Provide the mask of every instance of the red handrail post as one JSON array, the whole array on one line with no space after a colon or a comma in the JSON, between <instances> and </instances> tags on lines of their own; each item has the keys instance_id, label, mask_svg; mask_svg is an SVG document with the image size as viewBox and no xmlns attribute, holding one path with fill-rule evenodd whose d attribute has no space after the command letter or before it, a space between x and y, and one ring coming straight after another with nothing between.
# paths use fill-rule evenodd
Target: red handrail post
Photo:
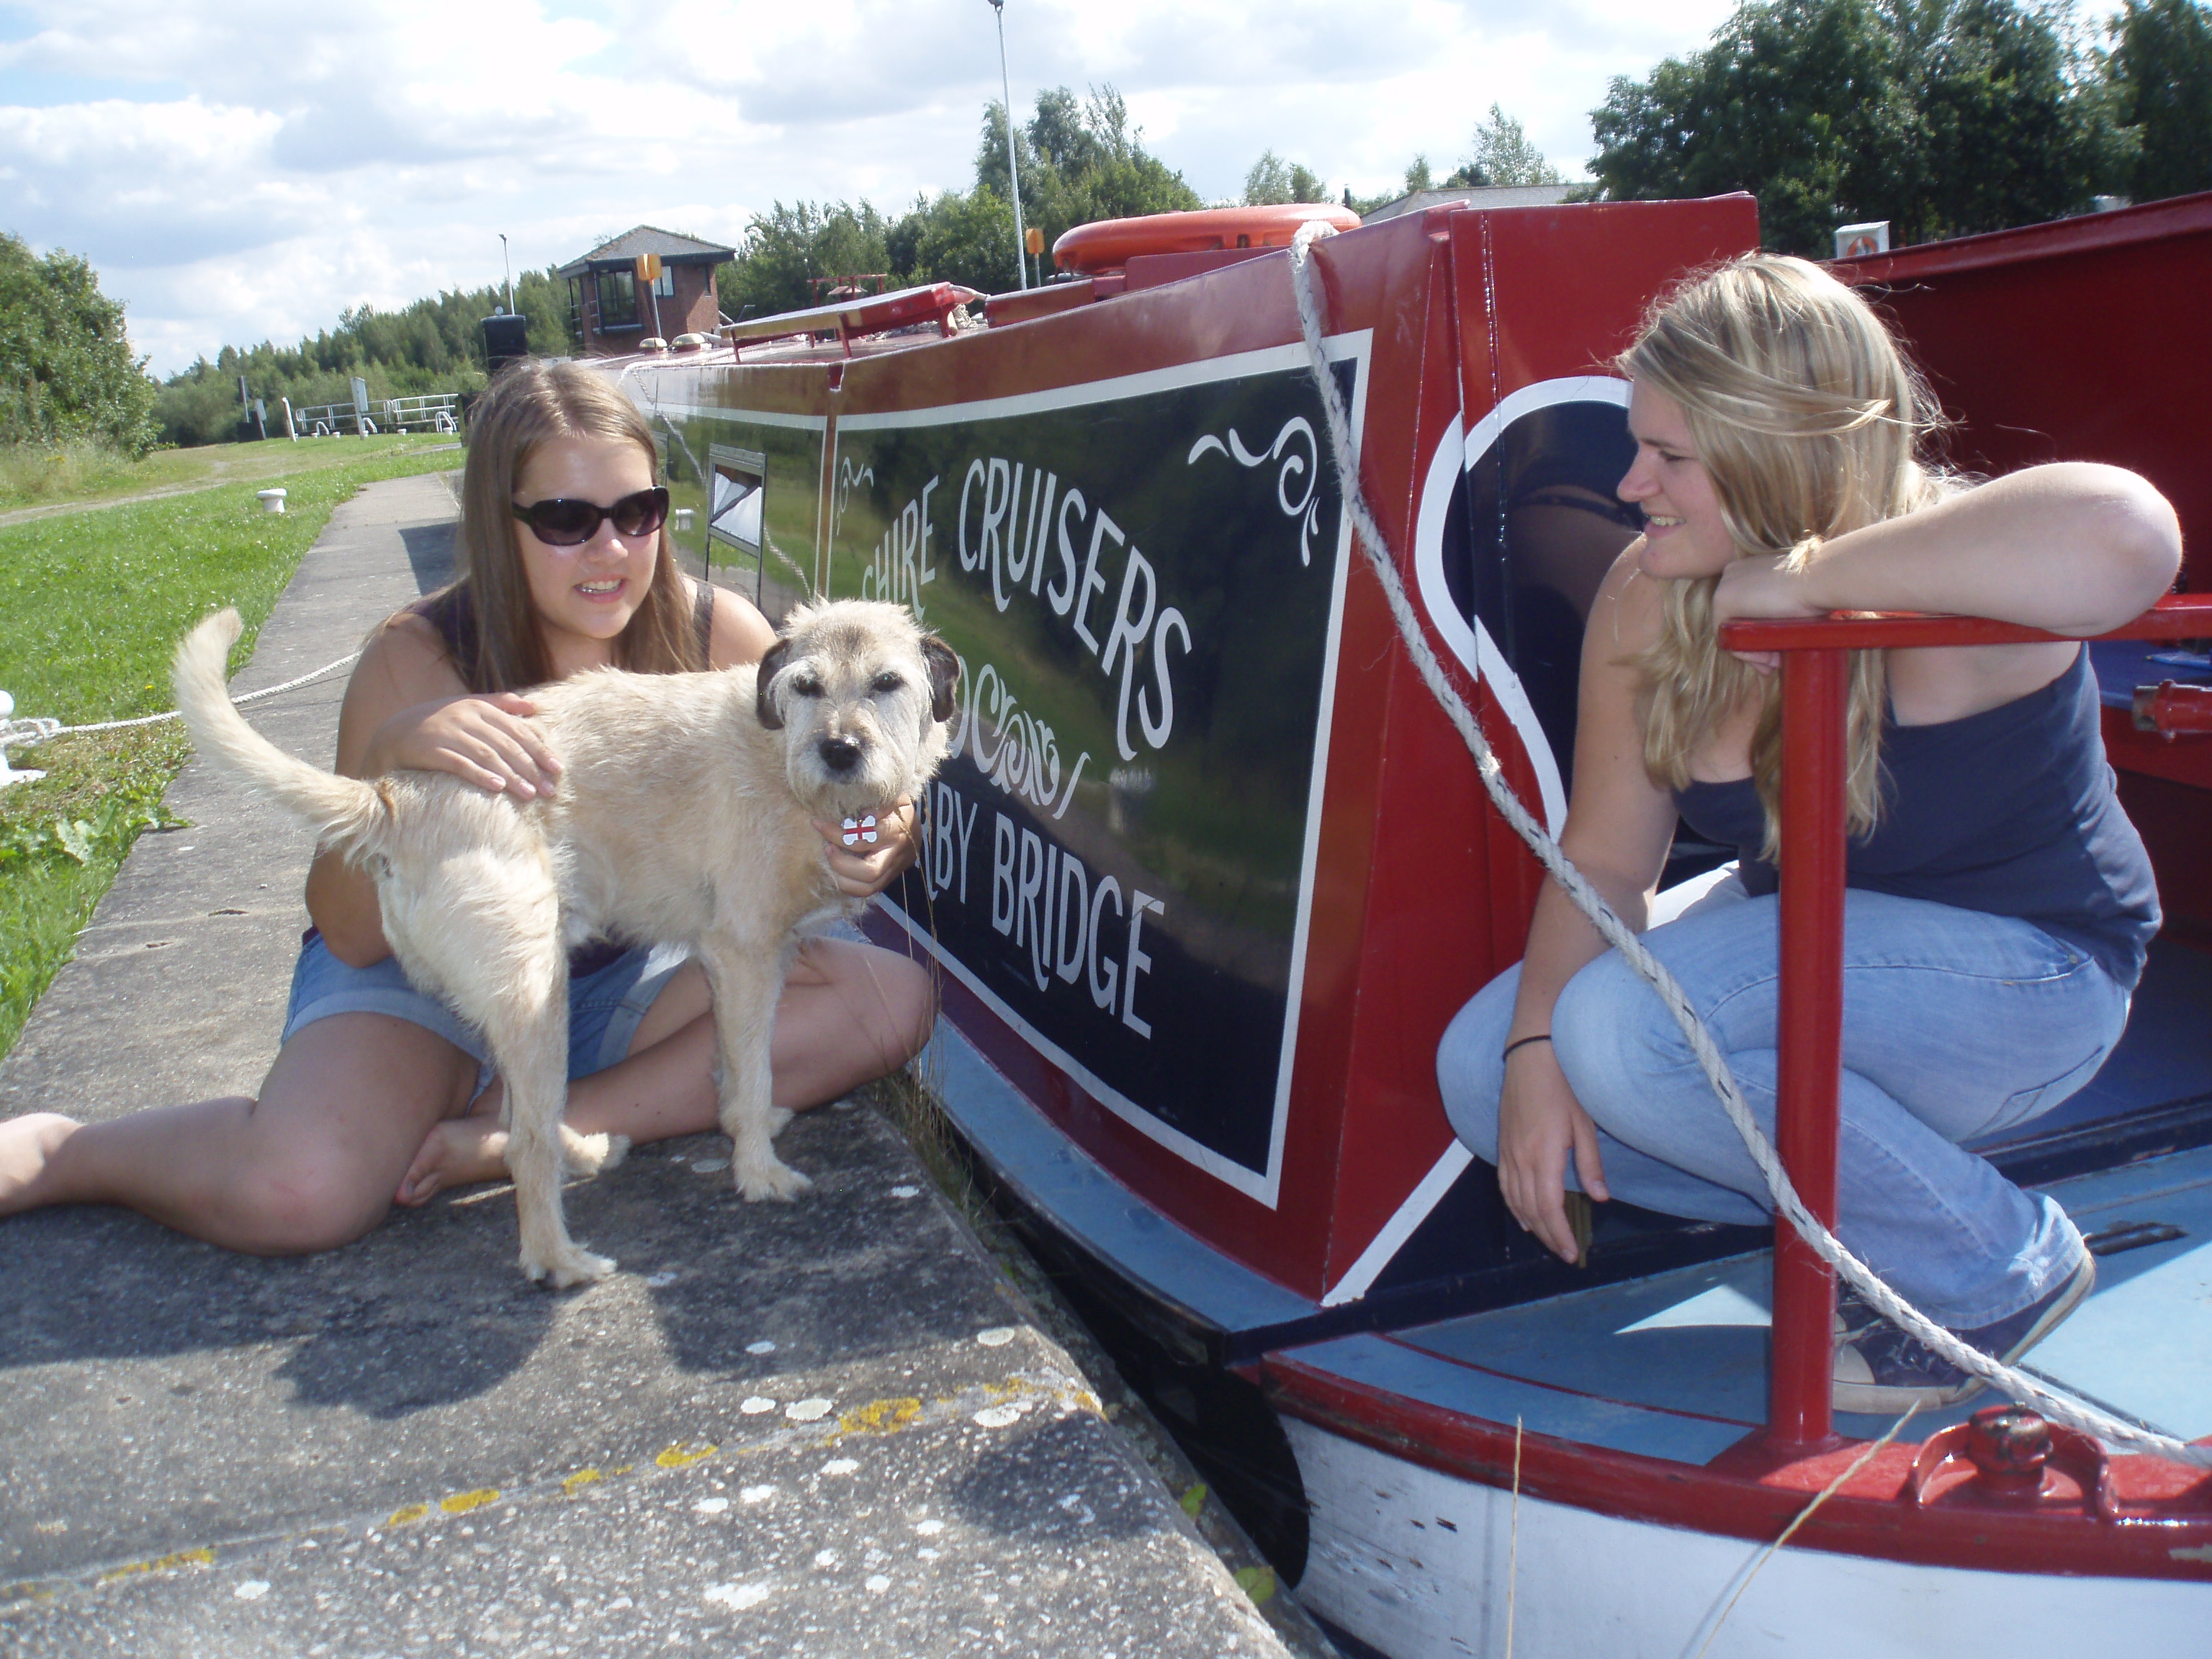
<instances>
[{"instance_id":1,"label":"red handrail post","mask_svg":"<svg viewBox=\"0 0 2212 1659\"><path fill-rule=\"evenodd\" d=\"M1845 650L1814 649L1784 653L1780 850L1779 1061L1777 1146L1793 1183L1808 1207L1832 1230L1836 1214L1838 1121L1841 1060L1845 855L1846 723L1850 658ZM1800 1450L1830 1443L1834 1287L1833 1271L1778 1217L1773 1272L1772 1362L1768 1439L1778 1446Z\"/></svg>"}]
</instances>

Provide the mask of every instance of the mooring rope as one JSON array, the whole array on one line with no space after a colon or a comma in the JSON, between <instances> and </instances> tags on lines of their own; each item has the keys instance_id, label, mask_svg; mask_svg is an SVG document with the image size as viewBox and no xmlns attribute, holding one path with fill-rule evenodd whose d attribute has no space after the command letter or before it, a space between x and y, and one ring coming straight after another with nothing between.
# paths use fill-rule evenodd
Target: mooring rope
<instances>
[{"instance_id":1,"label":"mooring rope","mask_svg":"<svg viewBox=\"0 0 2212 1659\"><path fill-rule=\"evenodd\" d=\"M2212 1467L2212 1451L2112 1418L2045 1389L2027 1376L1971 1346L1905 1302L1845 1248L1800 1199L1772 1145L1753 1118L1730 1068L1683 988L1574 866L1516 795L1472 710L1450 682L1415 615L1387 542L1365 500L1346 408L1322 348L1322 281L1310 245L1335 229L1315 221L1299 228L1291 248L1292 285L1307 353L1324 410L1341 499L1417 672L1467 745L1492 804L1599 933L1657 994L1680 1029L1763 1178L1777 1209L1803 1240L1875 1310L1941 1357L2052 1420L2122 1447L2197 1467Z\"/></svg>"},{"instance_id":2,"label":"mooring rope","mask_svg":"<svg viewBox=\"0 0 2212 1659\"><path fill-rule=\"evenodd\" d=\"M49 717L33 717L0 721L0 749L13 745L29 747L55 737L80 735L149 726L181 718L179 711L171 710L141 717L78 726L68 726ZM239 707L294 690L324 678L357 661L361 653L356 652L301 677L231 699Z\"/></svg>"}]
</instances>

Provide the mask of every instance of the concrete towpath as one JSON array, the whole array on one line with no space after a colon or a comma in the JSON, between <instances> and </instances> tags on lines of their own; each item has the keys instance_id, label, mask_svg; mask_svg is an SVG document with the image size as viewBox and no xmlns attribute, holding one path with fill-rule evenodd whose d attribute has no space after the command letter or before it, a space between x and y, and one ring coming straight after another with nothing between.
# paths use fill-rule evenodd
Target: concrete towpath
<instances>
[{"instance_id":1,"label":"concrete towpath","mask_svg":"<svg viewBox=\"0 0 2212 1659\"><path fill-rule=\"evenodd\" d=\"M307 1259L262 1261L202 1246L123 1211L74 1207L0 1221L0 1651L26 1655L749 1654L1197 1656L1285 1651L1091 1390L884 1119L848 1102L795 1121L780 1145L818 1184L799 1206L745 1206L732 1194L717 1136L661 1144L568 1195L577 1236L621 1259L618 1276L577 1294L534 1290L517 1273L510 1189L483 1188L398 1214L356 1246ZM168 797L192 828L144 836L0 1072L0 1114L48 1109L104 1118L174 1100L252 1091L273 1054L299 929L307 835L196 762ZM352 651L367 626L451 569L453 498L438 477L374 484L339 511L279 603L235 691L289 679ZM343 675L252 707L252 718L280 744L327 761Z\"/></svg>"}]
</instances>

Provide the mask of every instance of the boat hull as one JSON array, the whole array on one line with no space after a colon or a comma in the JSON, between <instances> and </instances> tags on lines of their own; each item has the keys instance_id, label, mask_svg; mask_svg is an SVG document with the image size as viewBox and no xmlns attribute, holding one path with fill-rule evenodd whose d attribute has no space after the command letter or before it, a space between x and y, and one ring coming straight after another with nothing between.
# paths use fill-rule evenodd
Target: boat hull
<instances>
[{"instance_id":1,"label":"boat hull","mask_svg":"<svg viewBox=\"0 0 2212 1659\"><path fill-rule=\"evenodd\" d=\"M1606 1656L1607 1659L1868 1659L1869 1655L2003 1653L2007 1659L2071 1659L2124 1646L2130 1659L2202 1659L2212 1626L2212 1583L2064 1573L2005 1572L1786 1548L1769 1555L1764 1545L1720 1534L1583 1508L1452 1476L1292 1418L1285 1425L1312 1510L1300 1602L1329 1624L1392 1659L1435 1659L1463 1655Z\"/></svg>"}]
</instances>

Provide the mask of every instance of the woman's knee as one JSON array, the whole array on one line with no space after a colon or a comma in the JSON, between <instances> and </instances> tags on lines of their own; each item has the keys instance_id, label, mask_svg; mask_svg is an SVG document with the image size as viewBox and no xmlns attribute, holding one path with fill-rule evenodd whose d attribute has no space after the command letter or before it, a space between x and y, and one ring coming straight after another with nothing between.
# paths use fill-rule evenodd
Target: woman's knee
<instances>
[{"instance_id":1,"label":"woman's knee","mask_svg":"<svg viewBox=\"0 0 2212 1659\"><path fill-rule=\"evenodd\" d=\"M390 1209L392 1183L380 1182L344 1146L332 1142L273 1146L235 1171L226 1201L233 1211L228 1218L246 1249L258 1254L287 1255L313 1253L354 1242L374 1228Z\"/></svg>"},{"instance_id":2,"label":"woman's knee","mask_svg":"<svg viewBox=\"0 0 2212 1659\"><path fill-rule=\"evenodd\" d=\"M824 1012L831 1011L846 1033L863 1036L876 1062L874 1075L897 1068L916 1056L933 1036L939 1010L936 981L924 963L868 943L824 939L811 944L805 959L808 971L831 994Z\"/></svg>"},{"instance_id":3,"label":"woman's knee","mask_svg":"<svg viewBox=\"0 0 2212 1659\"><path fill-rule=\"evenodd\" d=\"M890 1069L907 1064L922 1051L933 1035L939 1013L939 997L934 978L923 965L908 958L885 952L885 960L878 969L885 1018L883 1048Z\"/></svg>"},{"instance_id":4,"label":"woman's knee","mask_svg":"<svg viewBox=\"0 0 2212 1659\"><path fill-rule=\"evenodd\" d=\"M1657 994L1617 952L1609 951L1583 966L1570 981L1555 1003L1552 1027L1555 1052L1580 1102L1596 1121L1605 1124L1615 1102L1629 1106L1649 1095L1652 1083L1689 1060L1688 1047Z\"/></svg>"},{"instance_id":5,"label":"woman's knee","mask_svg":"<svg viewBox=\"0 0 2212 1659\"><path fill-rule=\"evenodd\" d=\"M1496 1162L1498 1103L1503 1079L1502 1048L1517 995L1518 966L1493 981L1461 1009L1446 1029L1437 1050L1437 1073L1440 1095L1449 1124L1459 1139L1484 1161Z\"/></svg>"}]
</instances>

